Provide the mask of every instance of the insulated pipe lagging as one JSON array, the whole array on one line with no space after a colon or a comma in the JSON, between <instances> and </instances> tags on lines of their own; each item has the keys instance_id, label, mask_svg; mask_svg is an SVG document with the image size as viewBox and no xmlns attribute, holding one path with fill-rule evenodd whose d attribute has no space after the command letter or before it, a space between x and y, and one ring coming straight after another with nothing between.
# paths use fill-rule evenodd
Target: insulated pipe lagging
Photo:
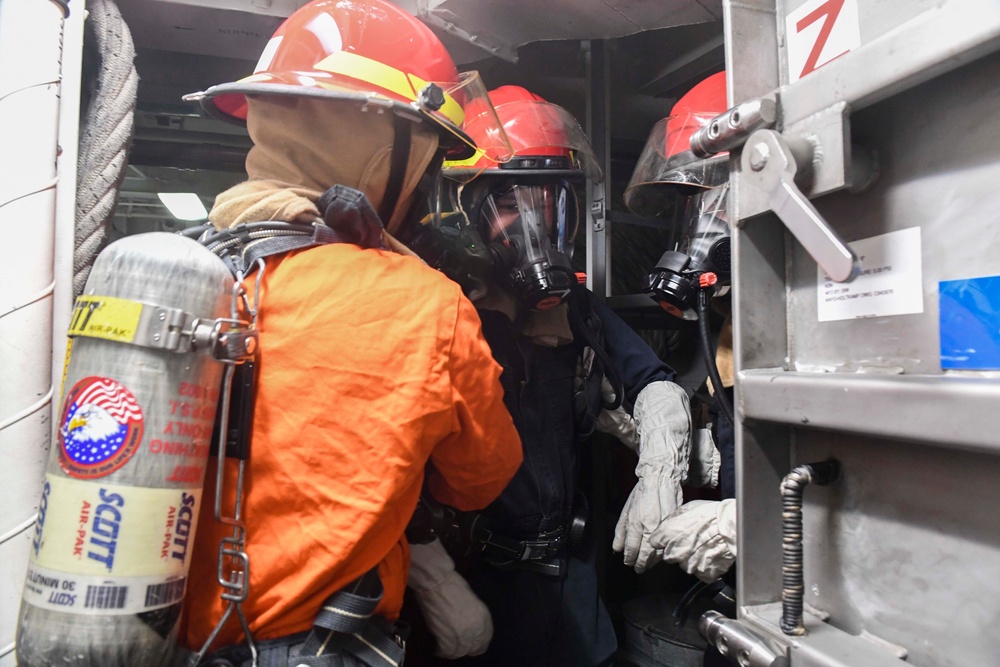
<instances>
[{"instance_id":1,"label":"insulated pipe lagging","mask_svg":"<svg viewBox=\"0 0 1000 667\"><path fill-rule=\"evenodd\" d=\"M782 541L782 616L780 622L781 631L788 635L804 635L803 614L804 603L803 530L802 505L805 487L811 483L824 486L836 481L840 474L840 464L834 460L801 465L792 470L781 482L783 528Z\"/></svg>"},{"instance_id":2,"label":"insulated pipe lagging","mask_svg":"<svg viewBox=\"0 0 1000 667\"><path fill-rule=\"evenodd\" d=\"M12 664L18 608L14 598L23 585L49 442L51 406L54 393L51 370L54 275L53 270L57 145L57 130L59 119L63 8L55 3L36 0L0 0L0 126L5 135L0 163L0 233L7 242L0 245L0 364L3 381L0 385L0 449L4 463L0 476L0 562L0 587L5 601L0 604L0 664Z\"/></svg>"}]
</instances>

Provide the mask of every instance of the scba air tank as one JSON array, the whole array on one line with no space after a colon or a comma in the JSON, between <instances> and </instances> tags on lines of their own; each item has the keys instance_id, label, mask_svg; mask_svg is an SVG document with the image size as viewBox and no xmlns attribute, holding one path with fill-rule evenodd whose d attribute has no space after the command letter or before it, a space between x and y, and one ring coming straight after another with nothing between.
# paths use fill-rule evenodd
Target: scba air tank
<instances>
[{"instance_id":1,"label":"scba air tank","mask_svg":"<svg viewBox=\"0 0 1000 667\"><path fill-rule=\"evenodd\" d=\"M63 383L61 409L46 471L20 611L16 653L20 667L56 666L65 667L155 666L169 664L174 649L224 365L184 338L195 317L207 322L230 316L232 276L219 258L193 240L167 233L148 233L115 241L97 257L83 295L77 300L70 328L72 343Z\"/></svg>"}]
</instances>

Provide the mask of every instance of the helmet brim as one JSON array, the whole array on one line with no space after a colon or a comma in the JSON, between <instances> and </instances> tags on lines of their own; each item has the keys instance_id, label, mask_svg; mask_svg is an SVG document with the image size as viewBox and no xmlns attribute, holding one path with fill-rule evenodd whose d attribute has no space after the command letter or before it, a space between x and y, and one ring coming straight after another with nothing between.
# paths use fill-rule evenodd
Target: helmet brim
<instances>
[{"instance_id":1,"label":"helmet brim","mask_svg":"<svg viewBox=\"0 0 1000 667\"><path fill-rule=\"evenodd\" d=\"M523 178L530 179L539 178L565 179L575 182L582 182L588 179L584 171L573 169L511 169L499 168L485 169L467 168L456 169L452 168L444 172L445 177L459 182L466 183L473 180L490 178L499 179L519 179Z\"/></svg>"},{"instance_id":2,"label":"helmet brim","mask_svg":"<svg viewBox=\"0 0 1000 667\"><path fill-rule=\"evenodd\" d=\"M185 101L197 101L206 114L219 120L246 127L245 97L254 95L304 97L369 105L389 110L398 115L419 123L425 123L437 130L448 159L467 159L475 155L472 139L457 126L422 110L413 105L390 99L376 93L303 86L280 83L257 82L231 82L213 86L204 91L183 96ZM243 116L226 109L237 110L244 107Z\"/></svg>"}]
</instances>

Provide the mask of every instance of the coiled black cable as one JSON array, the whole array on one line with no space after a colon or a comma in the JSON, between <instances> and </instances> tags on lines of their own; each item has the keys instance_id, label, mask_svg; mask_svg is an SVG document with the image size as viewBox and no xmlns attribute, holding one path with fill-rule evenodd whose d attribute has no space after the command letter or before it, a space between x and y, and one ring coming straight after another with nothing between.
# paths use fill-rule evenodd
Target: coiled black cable
<instances>
[{"instance_id":1,"label":"coiled black cable","mask_svg":"<svg viewBox=\"0 0 1000 667\"><path fill-rule=\"evenodd\" d=\"M803 622L804 596L803 539L803 526L802 509L804 489L809 484L826 485L835 481L840 476L840 465L836 460L801 465L792 470L781 482L782 506L782 615L779 624L783 633L794 636L806 634Z\"/></svg>"}]
</instances>

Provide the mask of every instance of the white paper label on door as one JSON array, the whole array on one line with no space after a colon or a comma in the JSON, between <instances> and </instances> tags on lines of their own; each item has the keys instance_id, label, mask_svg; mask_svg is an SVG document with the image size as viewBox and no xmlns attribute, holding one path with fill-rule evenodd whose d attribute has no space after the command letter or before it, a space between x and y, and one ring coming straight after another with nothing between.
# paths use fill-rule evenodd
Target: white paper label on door
<instances>
[{"instance_id":1,"label":"white paper label on door","mask_svg":"<svg viewBox=\"0 0 1000 667\"><path fill-rule=\"evenodd\" d=\"M923 298L920 227L914 227L860 240L847 245L860 257L861 274L850 283L834 283L821 268L817 267L818 281L817 298L818 318L820 322L919 313L923 312Z\"/></svg>"}]
</instances>

